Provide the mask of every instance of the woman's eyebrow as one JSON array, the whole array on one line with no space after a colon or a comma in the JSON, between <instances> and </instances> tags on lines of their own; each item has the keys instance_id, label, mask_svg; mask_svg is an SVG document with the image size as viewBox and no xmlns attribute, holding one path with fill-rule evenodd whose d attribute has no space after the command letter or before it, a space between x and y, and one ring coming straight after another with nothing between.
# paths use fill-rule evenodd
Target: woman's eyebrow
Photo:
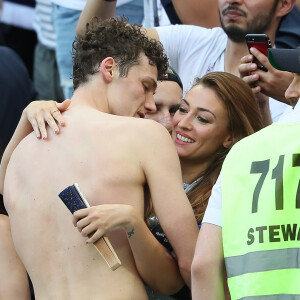
<instances>
[{"instance_id":1,"label":"woman's eyebrow","mask_svg":"<svg viewBox=\"0 0 300 300\"><path fill-rule=\"evenodd\" d=\"M197 110L202 111L204 111L212 114L215 119L216 119L216 117L214 113L210 110L202 107L197 107ZM186 103L186 105L190 106L189 102L185 99L182 99L182 101Z\"/></svg>"}]
</instances>

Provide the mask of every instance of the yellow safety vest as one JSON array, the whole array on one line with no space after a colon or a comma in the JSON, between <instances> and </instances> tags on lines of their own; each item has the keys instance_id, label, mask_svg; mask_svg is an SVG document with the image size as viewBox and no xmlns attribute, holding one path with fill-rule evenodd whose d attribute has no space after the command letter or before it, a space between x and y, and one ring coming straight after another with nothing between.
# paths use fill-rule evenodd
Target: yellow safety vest
<instances>
[{"instance_id":1,"label":"yellow safety vest","mask_svg":"<svg viewBox=\"0 0 300 300\"><path fill-rule=\"evenodd\" d=\"M225 261L229 287L232 299L277 300L300 299L300 123L288 124L279 124L275 123L252 135L238 142L232 149L225 160L222 170L222 230Z\"/></svg>"}]
</instances>

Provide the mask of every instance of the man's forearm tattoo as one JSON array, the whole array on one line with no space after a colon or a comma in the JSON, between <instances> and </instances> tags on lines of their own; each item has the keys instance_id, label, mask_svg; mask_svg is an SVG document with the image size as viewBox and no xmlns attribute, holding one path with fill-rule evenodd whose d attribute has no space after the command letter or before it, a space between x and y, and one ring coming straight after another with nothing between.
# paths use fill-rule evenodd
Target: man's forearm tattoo
<instances>
[{"instance_id":1,"label":"man's forearm tattoo","mask_svg":"<svg viewBox=\"0 0 300 300\"><path fill-rule=\"evenodd\" d=\"M135 231L134 233L134 226L131 231L127 232L127 237L130 238L134 235Z\"/></svg>"}]
</instances>

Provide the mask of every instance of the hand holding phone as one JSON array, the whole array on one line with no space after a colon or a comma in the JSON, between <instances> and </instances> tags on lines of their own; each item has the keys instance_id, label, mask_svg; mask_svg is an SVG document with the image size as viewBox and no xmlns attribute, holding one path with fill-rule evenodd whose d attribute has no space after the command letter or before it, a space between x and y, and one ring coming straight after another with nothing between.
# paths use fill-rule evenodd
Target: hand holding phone
<instances>
[{"instance_id":1,"label":"hand holding phone","mask_svg":"<svg viewBox=\"0 0 300 300\"><path fill-rule=\"evenodd\" d=\"M266 56L267 56L268 48L272 48L272 46L269 37L265 34L247 34L245 37L246 42L249 50L250 55L251 54L250 49L252 47L256 48L258 50L263 54ZM253 63L256 63L259 70L268 71L261 63L258 59L254 57Z\"/></svg>"}]
</instances>

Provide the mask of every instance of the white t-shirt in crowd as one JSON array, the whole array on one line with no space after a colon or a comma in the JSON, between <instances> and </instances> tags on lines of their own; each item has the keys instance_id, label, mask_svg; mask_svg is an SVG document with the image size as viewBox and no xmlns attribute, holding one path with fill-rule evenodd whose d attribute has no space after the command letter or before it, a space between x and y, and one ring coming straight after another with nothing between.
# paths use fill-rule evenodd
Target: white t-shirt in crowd
<instances>
[{"instance_id":1,"label":"white t-shirt in crowd","mask_svg":"<svg viewBox=\"0 0 300 300\"><path fill-rule=\"evenodd\" d=\"M220 174L212 190L212 193L209 199L208 205L206 210L205 213L202 223L208 223L216 225L222 227L222 203L221 180L221 176ZM277 123L280 124L290 124L300 122L300 101L298 101L298 102L293 110L292 109L288 111L284 114L282 116Z\"/></svg>"},{"instance_id":2,"label":"white t-shirt in crowd","mask_svg":"<svg viewBox=\"0 0 300 300\"><path fill-rule=\"evenodd\" d=\"M33 24L33 27L37 34L38 39L40 43L51 49L55 49L56 45L56 34L53 26L52 19L52 5L51 0L36 0L35 12L35 16Z\"/></svg>"},{"instance_id":3,"label":"white t-shirt in crowd","mask_svg":"<svg viewBox=\"0 0 300 300\"><path fill-rule=\"evenodd\" d=\"M23 29L32 30L33 28L34 13L35 11L34 7L29 6L13 2L7 1L3 1L2 6L2 12L1 16L0 21L5 24L23 28ZM0 7L2 1L0 0Z\"/></svg>"},{"instance_id":4,"label":"white t-shirt in crowd","mask_svg":"<svg viewBox=\"0 0 300 300\"><path fill-rule=\"evenodd\" d=\"M183 83L184 89L184 94L192 87L195 77L201 77L210 72L215 71L225 71L225 50L228 38L222 28L218 27L210 29L198 26L188 25L170 25L172 26L156 27L159 38L164 47L166 53L169 58L170 64L178 73ZM269 102L272 119L273 121L277 121L281 115L286 109L290 109L290 106L270 98Z\"/></svg>"}]
</instances>

